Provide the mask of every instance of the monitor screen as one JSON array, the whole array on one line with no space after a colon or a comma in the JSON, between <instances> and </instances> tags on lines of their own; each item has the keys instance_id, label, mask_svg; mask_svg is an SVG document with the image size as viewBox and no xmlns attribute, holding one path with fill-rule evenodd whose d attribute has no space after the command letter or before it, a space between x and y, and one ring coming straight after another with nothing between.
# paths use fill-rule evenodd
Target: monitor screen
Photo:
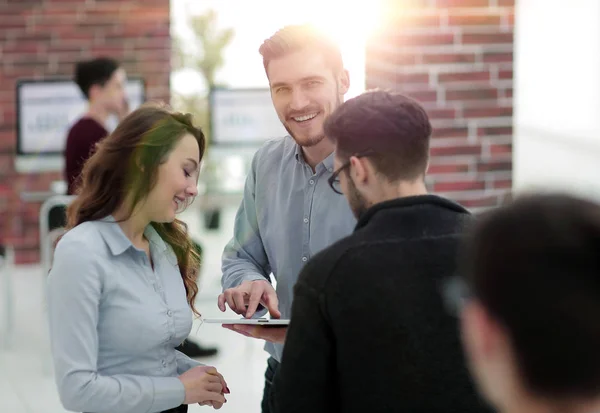
<instances>
[{"instance_id":1,"label":"monitor screen","mask_svg":"<svg viewBox=\"0 0 600 413\"><path fill-rule=\"evenodd\" d=\"M264 89L214 89L210 91L211 137L211 143L218 145L259 145L267 140L289 135L281 123L273 106L269 88Z\"/></svg>"},{"instance_id":2,"label":"monitor screen","mask_svg":"<svg viewBox=\"0 0 600 413\"><path fill-rule=\"evenodd\" d=\"M63 153L68 132L72 124L78 120L87 110L87 101L77 85L71 79L59 79L25 80L21 79L17 83L17 129L16 133L17 145L17 156L38 155L58 155ZM145 84L142 78L132 78L127 79L126 92L132 111L145 101ZM116 127L116 119L109 119L109 129Z\"/></svg>"}]
</instances>

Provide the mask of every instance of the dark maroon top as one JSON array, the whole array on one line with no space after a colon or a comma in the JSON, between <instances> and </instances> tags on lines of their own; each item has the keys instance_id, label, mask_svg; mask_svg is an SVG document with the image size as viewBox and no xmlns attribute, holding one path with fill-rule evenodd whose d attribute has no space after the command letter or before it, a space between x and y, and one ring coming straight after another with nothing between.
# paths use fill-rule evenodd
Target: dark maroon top
<instances>
[{"instance_id":1,"label":"dark maroon top","mask_svg":"<svg viewBox=\"0 0 600 413\"><path fill-rule=\"evenodd\" d=\"M108 131L99 123L95 120L85 116L75 123L69 131L67 138L65 152L65 176L68 186L68 195L75 195L76 186L85 162L93 153L98 142L108 135Z\"/></svg>"}]
</instances>

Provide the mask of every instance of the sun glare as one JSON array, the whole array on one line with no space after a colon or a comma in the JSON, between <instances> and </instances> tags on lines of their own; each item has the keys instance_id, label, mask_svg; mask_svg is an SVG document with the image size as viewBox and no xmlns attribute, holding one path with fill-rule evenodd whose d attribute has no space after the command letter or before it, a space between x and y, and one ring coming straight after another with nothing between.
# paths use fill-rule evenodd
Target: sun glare
<instances>
[{"instance_id":1,"label":"sun glare","mask_svg":"<svg viewBox=\"0 0 600 413\"><path fill-rule=\"evenodd\" d=\"M376 28L381 16L381 0L359 1L354 2L335 0L310 0L305 2L301 8L294 10L295 14L292 23L311 23L325 31L340 45L345 65L350 74L351 87L345 98L354 97L365 90L365 56L367 40Z\"/></svg>"}]
</instances>

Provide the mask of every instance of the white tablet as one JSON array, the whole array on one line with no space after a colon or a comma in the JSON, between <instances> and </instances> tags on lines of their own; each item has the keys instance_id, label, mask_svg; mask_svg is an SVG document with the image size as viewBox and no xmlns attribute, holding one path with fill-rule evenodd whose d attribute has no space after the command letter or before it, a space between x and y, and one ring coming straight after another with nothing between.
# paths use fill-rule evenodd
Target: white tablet
<instances>
[{"instance_id":1,"label":"white tablet","mask_svg":"<svg viewBox=\"0 0 600 413\"><path fill-rule=\"evenodd\" d=\"M203 321L207 323L220 324L239 324L252 325L275 326L285 326L289 325L290 319L273 319L261 318L255 319L237 318L235 319L204 319Z\"/></svg>"}]
</instances>

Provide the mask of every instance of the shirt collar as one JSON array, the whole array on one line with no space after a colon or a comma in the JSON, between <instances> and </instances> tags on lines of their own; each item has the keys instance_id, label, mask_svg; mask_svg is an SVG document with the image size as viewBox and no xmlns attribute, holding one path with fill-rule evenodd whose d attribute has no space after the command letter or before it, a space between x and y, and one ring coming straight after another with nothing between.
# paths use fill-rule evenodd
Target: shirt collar
<instances>
[{"instance_id":1,"label":"shirt collar","mask_svg":"<svg viewBox=\"0 0 600 413\"><path fill-rule=\"evenodd\" d=\"M333 172L333 164L334 154L333 152L325 158L321 163L317 165L316 170L318 171L319 170L319 166L322 164L325 169L330 172ZM303 155L301 146L299 144L295 143L295 158L297 162L305 164L304 156Z\"/></svg>"},{"instance_id":2,"label":"shirt collar","mask_svg":"<svg viewBox=\"0 0 600 413\"><path fill-rule=\"evenodd\" d=\"M121 254L131 247L135 248L129 239L125 235L113 216L109 215L101 220L100 233L114 256ZM145 237L149 240L151 251L155 249L161 252L167 249L166 244L151 224L145 228L144 233Z\"/></svg>"}]
</instances>

